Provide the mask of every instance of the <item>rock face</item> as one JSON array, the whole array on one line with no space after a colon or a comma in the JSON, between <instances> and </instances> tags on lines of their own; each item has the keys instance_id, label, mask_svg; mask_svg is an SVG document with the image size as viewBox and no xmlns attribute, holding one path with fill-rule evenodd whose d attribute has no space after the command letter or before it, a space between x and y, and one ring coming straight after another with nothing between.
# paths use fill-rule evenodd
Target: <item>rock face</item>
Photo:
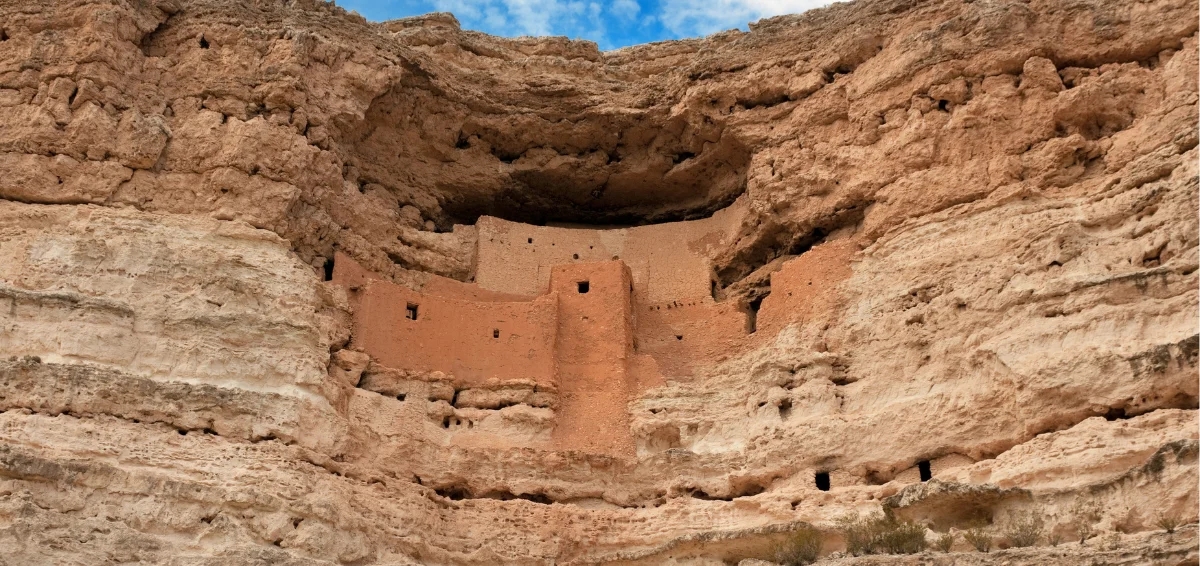
<instances>
[{"instance_id":1,"label":"rock face","mask_svg":"<svg viewBox=\"0 0 1200 566\"><path fill-rule=\"evenodd\" d=\"M776 547L803 523L820 530L825 554L844 550L837 518L883 510L940 534L978 526L1009 547L1011 526L1034 516L1045 526L1035 547L974 554L959 536L954 557L908 557L909 563L1196 564L1196 527L1160 533L1160 518L1196 523L1198 470L1198 92L1197 5L1183 0L866 0L758 22L748 31L599 52L593 43L555 38L502 39L462 30L448 13L375 24L322 1L62 1L0 4L0 543L2 564L727 564L776 557ZM906 563L842 556L835 563Z\"/></svg>"}]
</instances>

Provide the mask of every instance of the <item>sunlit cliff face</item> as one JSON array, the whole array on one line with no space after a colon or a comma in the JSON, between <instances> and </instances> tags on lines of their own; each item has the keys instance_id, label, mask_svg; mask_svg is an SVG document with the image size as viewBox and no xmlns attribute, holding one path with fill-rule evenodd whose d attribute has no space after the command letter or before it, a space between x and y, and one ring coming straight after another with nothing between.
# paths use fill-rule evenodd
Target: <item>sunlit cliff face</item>
<instances>
[{"instance_id":1,"label":"sunlit cliff face","mask_svg":"<svg viewBox=\"0 0 1200 566\"><path fill-rule=\"evenodd\" d=\"M860 0L709 37L599 52L594 44L557 38L501 39L463 30L446 14L375 25L319 0L0 2L0 549L12 564L186 563L225 564L737 564L767 558L801 531L821 543L820 555L847 550L843 516L890 514L928 542L955 535L948 560L963 565L1197 563L1198 306L1197 3L1184 0ZM980 554L960 536L970 527L1009 547L1009 529L1032 516L1044 525L1036 546ZM910 566L931 559L921 554L886 558ZM1168 536L1159 516L1189 523ZM849 566L883 559L843 556Z\"/></svg>"}]
</instances>

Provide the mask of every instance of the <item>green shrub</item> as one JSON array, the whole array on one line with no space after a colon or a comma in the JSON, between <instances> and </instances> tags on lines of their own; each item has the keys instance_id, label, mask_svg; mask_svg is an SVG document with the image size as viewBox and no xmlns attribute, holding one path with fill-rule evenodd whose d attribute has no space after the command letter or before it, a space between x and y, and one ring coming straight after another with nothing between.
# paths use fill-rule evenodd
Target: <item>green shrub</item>
<instances>
[{"instance_id":1,"label":"green shrub","mask_svg":"<svg viewBox=\"0 0 1200 566\"><path fill-rule=\"evenodd\" d=\"M1034 546L1041 537L1044 530L1044 521L1038 513L1031 511L1013 512L1003 531L1004 535L1012 546L1020 548Z\"/></svg>"},{"instance_id":2,"label":"green shrub","mask_svg":"<svg viewBox=\"0 0 1200 566\"><path fill-rule=\"evenodd\" d=\"M926 549L928 544L925 538L925 527L896 517L889 509L885 509L884 513L877 515L847 515L837 520L839 528L846 542L847 552L853 555L859 555L880 553L893 554L909 554L918 553Z\"/></svg>"},{"instance_id":3,"label":"green shrub","mask_svg":"<svg viewBox=\"0 0 1200 566\"><path fill-rule=\"evenodd\" d=\"M951 548L952 548L956 538L953 533L947 533L938 537L934 541L934 548L942 552L950 552Z\"/></svg>"},{"instance_id":4,"label":"green shrub","mask_svg":"<svg viewBox=\"0 0 1200 566\"><path fill-rule=\"evenodd\" d=\"M837 519L838 528L845 540L846 551L855 556L874 553L874 544L875 540L874 529L875 518L870 516L865 517L855 514L843 516Z\"/></svg>"},{"instance_id":5,"label":"green shrub","mask_svg":"<svg viewBox=\"0 0 1200 566\"><path fill-rule=\"evenodd\" d=\"M894 521L884 526L880 533L878 546L887 554L915 554L924 551L927 547L927 543L924 526L906 521Z\"/></svg>"},{"instance_id":6,"label":"green shrub","mask_svg":"<svg viewBox=\"0 0 1200 566\"><path fill-rule=\"evenodd\" d=\"M992 544L992 537L983 526L976 526L967 530L964 534L964 539L979 552L986 553L990 551Z\"/></svg>"},{"instance_id":7,"label":"green shrub","mask_svg":"<svg viewBox=\"0 0 1200 566\"><path fill-rule=\"evenodd\" d=\"M804 525L790 534L788 539L777 548L775 560L785 566L805 566L816 561L822 548L823 536L820 530L810 525Z\"/></svg>"}]
</instances>

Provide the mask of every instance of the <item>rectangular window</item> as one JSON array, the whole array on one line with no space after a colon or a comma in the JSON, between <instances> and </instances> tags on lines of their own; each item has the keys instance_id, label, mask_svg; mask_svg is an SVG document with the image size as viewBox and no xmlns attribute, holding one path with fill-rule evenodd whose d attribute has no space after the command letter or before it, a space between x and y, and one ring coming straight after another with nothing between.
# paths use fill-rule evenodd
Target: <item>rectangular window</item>
<instances>
[{"instance_id":1,"label":"rectangular window","mask_svg":"<svg viewBox=\"0 0 1200 566\"><path fill-rule=\"evenodd\" d=\"M578 287L578 293L585 294L589 292L590 288L590 281L582 281L577 283Z\"/></svg>"},{"instance_id":2,"label":"rectangular window","mask_svg":"<svg viewBox=\"0 0 1200 566\"><path fill-rule=\"evenodd\" d=\"M829 491L830 487L830 480L828 472L817 472L815 475L815 482L818 489L822 491Z\"/></svg>"},{"instance_id":3,"label":"rectangular window","mask_svg":"<svg viewBox=\"0 0 1200 566\"><path fill-rule=\"evenodd\" d=\"M406 307L406 313L405 318L414 321L418 319L418 305L413 303L408 303Z\"/></svg>"}]
</instances>

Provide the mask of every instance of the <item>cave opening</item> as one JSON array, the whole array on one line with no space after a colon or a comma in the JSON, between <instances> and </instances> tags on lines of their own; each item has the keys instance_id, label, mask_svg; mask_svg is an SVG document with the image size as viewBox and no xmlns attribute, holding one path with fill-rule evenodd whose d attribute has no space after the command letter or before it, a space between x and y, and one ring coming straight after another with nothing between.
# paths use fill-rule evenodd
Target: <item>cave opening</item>
<instances>
[{"instance_id":1,"label":"cave opening","mask_svg":"<svg viewBox=\"0 0 1200 566\"><path fill-rule=\"evenodd\" d=\"M590 290L590 281L581 281L577 283L577 290L579 294L587 294Z\"/></svg>"},{"instance_id":2,"label":"cave opening","mask_svg":"<svg viewBox=\"0 0 1200 566\"><path fill-rule=\"evenodd\" d=\"M406 319L416 321L418 318L418 309L419 305L414 303L407 303L405 317Z\"/></svg>"},{"instance_id":3,"label":"cave opening","mask_svg":"<svg viewBox=\"0 0 1200 566\"><path fill-rule=\"evenodd\" d=\"M815 483L817 488L821 491L830 491L830 478L828 472L817 472L815 475Z\"/></svg>"},{"instance_id":4,"label":"cave opening","mask_svg":"<svg viewBox=\"0 0 1200 566\"><path fill-rule=\"evenodd\" d=\"M929 481L932 477L931 470L931 463L927 460L918 462L918 468L920 476L920 481L923 482Z\"/></svg>"},{"instance_id":5,"label":"cave opening","mask_svg":"<svg viewBox=\"0 0 1200 566\"><path fill-rule=\"evenodd\" d=\"M481 215L538 226L554 223L635 226L704 218L729 205L746 191L752 149L719 119L702 115L674 115L666 105L622 115L594 108L588 99L524 97L517 103L529 118L518 131L502 120L467 112L463 101L442 90L432 75L415 65L407 65L409 73L371 103L361 118L335 121L332 134L356 180L369 179L395 195L425 194L434 197L419 204L404 198L437 226L474 225ZM412 121L404 117L421 115L454 117L447 123L414 137ZM579 108L568 121L561 118L564 106ZM571 132L588 133L565 135L564 122Z\"/></svg>"}]
</instances>

